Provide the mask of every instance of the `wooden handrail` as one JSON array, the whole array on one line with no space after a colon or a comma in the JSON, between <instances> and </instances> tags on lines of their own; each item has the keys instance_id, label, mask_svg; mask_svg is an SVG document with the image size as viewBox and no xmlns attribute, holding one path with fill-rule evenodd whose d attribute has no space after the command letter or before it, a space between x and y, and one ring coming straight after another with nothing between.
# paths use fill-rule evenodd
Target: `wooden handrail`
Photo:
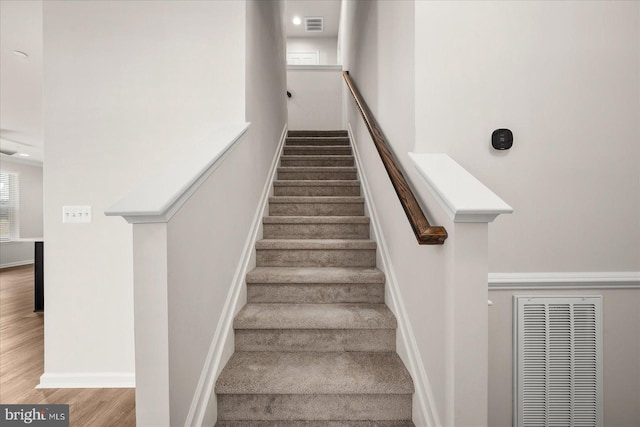
<instances>
[{"instance_id":1,"label":"wooden handrail","mask_svg":"<svg viewBox=\"0 0 640 427\"><path fill-rule=\"evenodd\" d=\"M446 230L440 226L431 226L423 212L404 176L402 168L391 151L390 146L367 104L347 71L343 71L343 77L360 111L387 172L419 244L442 245L448 236Z\"/></svg>"}]
</instances>

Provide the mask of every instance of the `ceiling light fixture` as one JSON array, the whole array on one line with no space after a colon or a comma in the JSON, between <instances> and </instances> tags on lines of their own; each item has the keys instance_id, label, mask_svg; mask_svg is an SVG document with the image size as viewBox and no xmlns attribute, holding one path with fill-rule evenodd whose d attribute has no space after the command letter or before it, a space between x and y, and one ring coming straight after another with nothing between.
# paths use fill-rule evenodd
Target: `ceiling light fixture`
<instances>
[{"instance_id":1,"label":"ceiling light fixture","mask_svg":"<svg viewBox=\"0 0 640 427\"><path fill-rule=\"evenodd\" d=\"M293 19L293 24L296 25L300 25L301 23L301 18L297 16L296 15Z\"/></svg>"},{"instance_id":2,"label":"ceiling light fixture","mask_svg":"<svg viewBox=\"0 0 640 427\"><path fill-rule=\"evenodd\" d=\"M24 153L18 153L18 156L25 157L30 157L30 154Z\"/></svg>"},{"instance_id":3,"label":"ceiling light fixture","mask_svg":"<svg viewBox=\"0 0 640 427\"><path fill-rule=\"evenodd\" d=\"M14 50L13 53L18 56L24 59L30 58L29 57L29 55L25 52L18 50Z\"/></svg>"}]
</instances>

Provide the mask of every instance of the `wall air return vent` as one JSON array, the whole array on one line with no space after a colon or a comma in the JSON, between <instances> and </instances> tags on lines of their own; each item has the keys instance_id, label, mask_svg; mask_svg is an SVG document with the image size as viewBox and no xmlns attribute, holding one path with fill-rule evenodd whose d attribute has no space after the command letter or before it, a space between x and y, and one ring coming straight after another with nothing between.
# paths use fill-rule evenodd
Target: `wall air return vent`
<instances>
[{"instance_id":1,"label":"wall air return vent","mask_svg":"<svg viewBox=\"0 0 640 427\"><path fill-rule=\"evenodd\" d=\"M305 31L308 32L323 32L323 17L306 17L304 18L305 22Z\"/></svg>"},{"instance_id":2,"label":"wall air return vent","mask_svg":"<svg viewBox=\"0 0 640 427\"><path fill-rule=\"evenodd\" d=\"M603 427L602 396L602 296L589 295L564 297L548 296L514 296L514 427L546 427L550 426Z\"/></svg>"}]
</instances>

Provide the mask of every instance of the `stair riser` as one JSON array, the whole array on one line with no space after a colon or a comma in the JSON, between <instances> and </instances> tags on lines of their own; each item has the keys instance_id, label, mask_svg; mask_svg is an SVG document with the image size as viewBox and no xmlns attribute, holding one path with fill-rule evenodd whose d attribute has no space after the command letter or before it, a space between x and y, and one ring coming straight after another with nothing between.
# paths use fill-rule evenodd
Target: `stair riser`
<instances>
[{"instance_id":1,"label":"stair riser","mask_svg":"<svg viewBox=\"0 0 640 427\"><path fill-rule=\"evenodd\" d=\"M348 132L345 130L289 130L287 136L290 137L348 137Z\"/></svg>"},{"instance_id":2,"label":"stair riser","mask_svg":"<svg viewBox=\"0 0 640 427\"><path fill-rule=\"evenodd\" d=\"M263 232L264 238L317 239L369 239L369 224L264 224Z\"/></svg>"},{"instance_id":3,"label":"stair riser","mask_svg":"<svg viewBox=\"0 0 640 427\"><path fill-rule=\"evenodd\" d=\"M415 427L412 421L218 421L214 427Z\"/></svg>"},{"instance_id":4,"label":"stair riser","mask_svg":"<svg viewBox=\"0 0 640 427\"><path fill-rule=\"evenodd\" d=\"M274 196L360 196L360 186L332 186L328 185L326 186L274 186Z\"/></svg>"},{"instance_id":5,"label":"stair riser","mask_svg":"<svg viewBox=\"0 0 640 427\"><path fill-rule=\"evenodd\" d=\"M286 146L321 146L332 145L336 146L349 145L349 139L345 137L287 137L285 142Z\"/></svg>"},{"instance_id":6,"label":"stair riser","mask_svg":"<svg viewBox=\"0 0 640 427\"><path fill-rule=\"evenodd\" d=\"M348 138L337 138L316 137L310 138L288 137L285 143L285 146L348 146L350 145Z\"/></svg>"},{"instance_id":7,"label":"stair riser","mask_svg":"<svg viewBox=\"0 0 640 427\"><path fill-rule=\"evenodd\" d=\"M320 157L314 158L310 155L311 159L305 159L295 158L293 159L281 158L281 167L303 167L307 166L314 167L354 167L354 159L349 157L341 158L334 158L328 157L324 158Z\"/></svg>"},{"instance_id":8,"label":"stair riser","mask_svg":"<svg viewBox=\"0 0 640 427\"><path fill-rule=\"evenodd\" d=\"M357 180L357 175L356 171L292 171L278 170L278 180Z\"/></svg>"},{"instance_id":9,"label":"stair riser","mask_svg":"<svg viewBox=\"0 0 640 427\"><path fill-rule=\"evenodd\" d=\"M364 216L364 202L344 203L277 203L271 202L269 205L269 214L273 216Z\"/></svg>"},{"instance_id":10,"label":"stair riser","mask_svg":"<svg viewBox=\"0 0 640 427\"><path fill-rule=\"evenodd\" d=\"M247 302L252 303L296 303L300 304L309 303L327 304L336 303L384 303L384 284L376 283L372 284L251 284L247 284Z\"/></svg>"},{"instance_id":11,"label":"stair riser","mask_svg":"<svg viewBox=\"0 0 640 427\"><path fill-rule=\"evenodd\" d=\"M285 146L283 150L283 155L352 155L351 146Z\"/></svg>"},{"instance_id":12,"label":"stair riser","mask_svg":"<svg viewBox=\"0 0 640 427\"><path fill-rule=\"evenodd\" d=\"M410 420L412 415L411 403L413 398L410 394L390 395L364 395L360 394L348 395L299 395L243 394L239 395L229 394L218 394L218 420L264 420L268 421L283 420L372 420Z\"/></svg>"},{"instance_id":13,"label":"stair riser","mask_svg":"<svg viewBox=\"0 0 640 427\"><path fill-rule=\"evenodd\" d=\"M383 329L303 330L271 330L245 329L243 330L235 330L235 351L306 351L327 352L350 351L383 352L390 352L395 351L395 329Z\"/></svg>"},{"instance_id":14,"label":"stair riser","mask_svg":"<svg viewBox=\"0 0 640 427\"><path fill-rule=\"evenodd\" d=\"M256 249L257 266L272 267L374 267L376 264L376 249L321 249L317 250L307 249L297 249L293 250L281 249Z\"/></svg>"}]
</instances>

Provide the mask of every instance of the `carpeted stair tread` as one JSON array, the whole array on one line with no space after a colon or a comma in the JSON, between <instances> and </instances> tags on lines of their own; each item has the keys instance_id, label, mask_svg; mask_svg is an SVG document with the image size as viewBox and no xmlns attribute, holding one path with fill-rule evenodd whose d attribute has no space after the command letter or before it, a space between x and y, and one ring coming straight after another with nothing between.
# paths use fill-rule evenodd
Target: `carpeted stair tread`
<instances>
[{"instance_id":1,"label":"carpeted stair tread","mask_svg":"<svg viewBox=\"0 0 640 427\"><path fill-rule=\"evenodd\" d=\"M348 137L348 131L346 130L288 130L287 137L322 137L331 136Z\"/></svg>"},{"instance_id":2,"label":"carpeted stair tread","mask_svg":"<svg viewBox=\"0 0 640 427\"><path fill-rule=\"evenodd\" d=\"M360 182L352 179L346 180L336 180L332 179L322 180L291 180L278 180L274 182L274 196L305 196L309 197L328 196L360 196Z\"/></svg>"},{"instance_id":3,"label":"carpeted stair tread","mask_svg":"<svg viewBox=\"0 0 640 427\"><path fill-rule=\"evenodd\" d=\"M351 147L348 145L335 145L331 146L327 145L317 146L304 146L300 145L296 146L287 146L285 145L283 149L283 155L323 155L327 154L336 155L351 155L352 153Z\"/></svg>"},{"instance_id":4,"label":"carpeted stair tread","mask_svg":"<svg viewBox=\"0 0 640 427\"><path fill-rule=\"evenodd\" d=\"M263 218L263 237L266 239L369 239L370 235L370 221L368 217L364 216L347 216L343 215L331 216L322 216L310 215L306 216L292 215L285 215L279 216L267 216Z\"/></svg>"},{"instance_id":5,"label":"carpeted stair tread","mask_svg":"<svg viewBox=\"0 0 640 427\"><path fill-rule=\"evenodd\" d=\"M334 186L338 186L359 187L360 185L359 181L349 180L277 180L273 182L275 187L282 186Z\"/></svg>"},{"instance_id":6,"label":"carpeted stair tread","mask_svg":"<svg viewBox=\"0 0 640 427\"><path fill-rule=\"evenodd\" d=\"M321 203L325 204L336 203L364 203L364 198L360 196L271 196L269 199L269 203Z\"/></svg>"},{"instance_id":7,"label":"carpeted stair tread","mask_svg":"<svg viewBox=\"0 0 640 427\"><path fill-rule=\"evenodd\" d=\"M266 216L262 219L264 224L369 224L370 221L369 217L361 216Z\"/></svg>"},{"instance_id":8,"label":"carpeted stair tread","mask_svg":"<svg viewBox=\"0 0 640 427\"><path fill-rule=\"evenodd\" d=\"M282 167L303 167L307 166L312 167L330 167L335 166L350 167L354 167L354 157L349 155L282 155L280 165Z\"/></svg>"},{"instance_id":9,"label":"carpeted stair tread","mask_svg":"<svg viewBox=\"0 0 640 427\"><path fill-rule=\"evenodd\" d=\"M412 421L324 421L290 421L279 420L275 421L218 421L215 426L218 427L416 427Z\"/></svg>"},{"instance_id":10,"label":"carpeted stair tread","mask_svg":"<svg viewBox=\"0 0 640 427\"><path fill-rule=\"evenodd\" d=\"M246 275L246 282L249 284L341 284L352 284L385 283L385 278L384 273L380 270L376 268L351 268L329 267L256 267Z\"/></svg>"},{"instance_id":11,"label":"carpeted stair tread","mask_svg":"<svg viewBox=\"0 0 640 427\"><path fill-rule=\"evenodd\" d=\"M331 155L283 155L279 158L282 160L353 160L355 156L351 155Z\"/></svg>"},{"instance_id":12,"label":"carpeted stair tread","mask_svg":"<svg viewBox=\"0 0 640 427\"><path fill-rule=\"evenodd\" d=\"M330 329L334 330L341 329L395 329L397 325L395 317L385 304L261 304L247 304L237 315L234 321L234 329Z\"/></svg>"},{"instance_id":13,"label":"carpeted stair tread","mask_svg":"<svg viewBox=\"0 0 640 427\"><path fill-rule=\"evenodd\" d=\"M233 322L235 351L218 376L216 383L218 427L412 427L412 406L414 388L412 379L396 351L397 320L385 303L385 274L377 268L377 243L371 239L371 224L366 212L354 156L347 131L303 131L288 131L268 207L262 223L262 239L255 243L255 268L246 274L246 304L236 314Z\"/></svg>"},{"instance_id":14,"label":"carpeted stair tread","mask_svg":"<svg viewBox=\"0 0 640 427\"><path fill-rule=\"evenodd\" d=\"M297 167L292 166L288 167L279 167L277 172L355 172L357 171L356 167L350 166L336 166L332 167L320 166L303 166Z\"/></svg>"},{"instance_id":15,"label":"carpeted stair tread","mask_svg":"<svg viewBox=\"0 0 640 427\"><path fill-rule=\"evenodd\" d=\"M292 137L290 136L286 138L286 145L349 145L349 138L340 136L318 136L296 137Z\"/></svg>"},{"instance_id":16,"label":"carpeted stair tread","mask_svg":"<svg viewBox=\"0 0 640 427\"><path fill-rule=\"evenodd\" d=\"M289 180L287 179L302 180L308 179L315 180L330 179L353 180L357 180L357 171L355 167L351 166L288 166L286 167L279 167L277 171L279 180Z\"/></svg>"},{"instance_id":17,"label":"carpeted stair tread","mask_svg":"<svg viewBox=\"0 0 640 427\"><path fill-rule=\"evenodd\" d=\"M367 250L376 249L377 245L375 241L366 239L355 239L351 240L345 239L262 239L256 243L256 250L329 250L336 249L359 250Z\"/></svg>"},{"instance_id":18,"label":"carpeted stair tread","mask_svg":"<svg viewBox=\"0 0 640 427\"><path fill-rule=\"evenodd\" d=\"M396 353L387 352L235 352L219 376L215 388L216 394L339 394L343 395L358 394L408 394L414 392L413 382L404 365Z\"/></svg>"}]
</instances>

